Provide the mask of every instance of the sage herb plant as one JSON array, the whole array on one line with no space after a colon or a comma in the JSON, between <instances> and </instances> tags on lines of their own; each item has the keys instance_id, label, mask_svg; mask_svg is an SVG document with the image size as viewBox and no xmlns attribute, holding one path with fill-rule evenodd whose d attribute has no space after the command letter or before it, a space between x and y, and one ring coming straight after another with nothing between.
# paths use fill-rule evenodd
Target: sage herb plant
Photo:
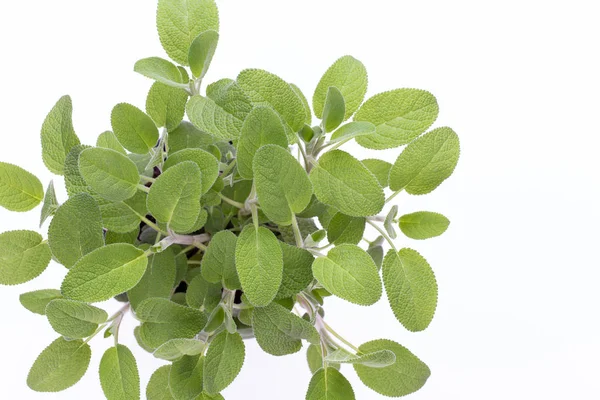
<instances>
[{"instance_id":1,"label":"sage herb plant","mask_svg":"<svg viewBox=\"0 0 600 400\"><path fill-rule=\"evenodd\" d=\"M414 249L396 247L397 228L410 239L426 239L443 234L450 222L441 214L425 211L401 215L395 204L385 216L382 211L401 191L413 196L430 193L452 174L459 157L459 141L452 128L429 129L438 115L437 101L428 91L402 88L378 94L365 101L367 73L362 63L349 55L340 58L324 73L312 97L312 108L298 87L265 70L245 69L234 79L224 79L202 86L217 46L219 21L215 0L158 0L157 25L160 40L171 61L154 56L136 62L135 71L153 80L144 110L125 103L115 105L111 117L112 131L101 133L94 145L82 145L72 125L72 101L63 96L49 113L41 129L42 158L49 171L63 177L68 199L60 203L51 181L45 191L38 178L18 166L0 162L0 205L11 211L26 212L41 204L41 227L49 219L47 239L32 229L0 233L0 284L19 285L40 276L52 260L68 269L61 287L24 293L19 300L28 311L45 316L59 337L43 350L28 373L27 384L37 392L60 392L77 383L88 370L91 353L90 342L98 336L115 341L99 362L99 380L107 400L141 399L140 380L134 354L118 340L121 321L130 315L140 321L134 332L140 347L168 363L156 370L145 390L147 399L203 400L218 399L241 371L245 356L244 340L254 338L264 351L276 357L299 352L305 343L311 377L305 399L355 400L352 386L342 373L342 364L351 364L364 384L383 396L398 397L420 390L430 375L429 367L406 348L392 340L379 339L355 346L327 324L324 309L327 297L335 296L362 307L377 303L385 291L393 314L409 332L426 330L437 306L437 283L427 260ZM343 149L352 140L367 149L387 149L405 146L393 164L374 158L360 160ZM95 304L115 298L123 307L111 317ZM372 226L380 236L365 237L365 227ZM313 126L313 113L320 122Z\"/></svg>"}]
</instances>

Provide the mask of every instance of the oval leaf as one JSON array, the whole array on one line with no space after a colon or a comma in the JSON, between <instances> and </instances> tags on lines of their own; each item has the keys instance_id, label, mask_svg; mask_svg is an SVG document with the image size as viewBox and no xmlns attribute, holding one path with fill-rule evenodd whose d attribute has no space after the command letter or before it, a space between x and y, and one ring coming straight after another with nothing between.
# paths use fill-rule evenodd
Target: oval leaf
<instances>
[{"instance_id":1,"label":"oval leaf","mask_svg":"<svg viewBox=\"0 0 600 400\"><path fill-rule=\"evenodd\" d=\"M146 394L147 400L172 400L174 399L170 392L169 383L169 377L171 365L164 365L156 370L152 375L148 383L146 390Z\"/></svg>"},{"instance_id":2,"label":"oval leaf","mask_svg":"<svg viewBox=\"0 0 600 400\"><path fill-rule=\"evenodd\" d=\"M104 354L101 360L99 372L102 389L107 400L133 400L140 399L140 379L137 364L134 355L125 345L117 344L116 347L109 348Z\"/></svg>"},{"instance_id":3,"label":"oval leaf","mask_svg":"<svg viewBox=\"0 0 600 400\"><path fill-rule=\"evenodd\" d=\"M210 283L223 283L223 286L231 290L235 290L241 288L235 265L235 250L237 242L237 236L230 231L220 231L212 237L202 259L202 265L201 270L203 278Z\"/></svg>"},{"instance_id":4,"label":"oval leaf","mask_svg":"<svg viewBox=\"0 0 600 400\"><path fill-rule=\"evenodd\" d=\"M185 113L185 109L189 96L187 92L181 89L170 87L159 82L155 82L152 86L148 94L146 101L146 112L154 121L157 126L162 127L166 127L169 131L177 128L184 118Z\"/></svg>"},{"instance_id":5,"label":"oval leaf","mask_svg":"<svg viewBox=\"0 0 600 400\"><path fill-rule=\"evenodd\" d=\"M46 314L52 328L58 333L65 337L72 339L82 339L92 335L97 329L99 324L106 322L108 315L105 311L96 307L83 303L71 300L63 299L59 299L49 302L46 310Z\"/></svg>"},{"instance_id":6,"label":"oval leaf","mask_svg":"<svg viewBox=\"0 0 600 400\"><path fill-rule=\"evenodd\" d=\"M49 246L37 232L22 230L18 231L11 231L0 234L0 284L5 285L15 285L24 283L33 279L40 275L47 267L51 259L51 254Z\"/></svg>"},{"instance_id":7,"label":"oval leaf","mask_svg":"<svg viewBox=\"0 0 600 400\"><path fill-rule=\"evenodd\" d=\"M219 176L219 161L209 152L199 149L189 148L170 154L164 165L163 169L166 170L177 164L187 161L192 161L197 164L200 169L202 178L202 192L203 194L209 191Z\"/></svg>"},{"instance_id":8,"label":"oval leaf","mask_svg":"<svg viewBox=\"0 0 600 400\"><path fill-rule=\"evenodd\" d=\"M323 124L326 133L333 131L345 120L345 100L342 94L338 88L331 86L328 90L323 113Z\"/></svg>"},{"instance_id":9,"label":"oval leaf","mask_svg":"<svg viewBox=\"0 0 600 400\"><path fill-rule=\"evenodd\" d=\"M232 334L225 332L221 332L212 341L206 355L204 374L203 380L204 384L204 390L207 394L216 395L230 385L240 372L244 362L245 356L245 346L242 338L238 333Z\"/></svg>"},{"instance_id":10,"label":"oval leaf","mask_svg":"<svg viewBox=\"0 0 600 400\"><path fill-rule=\"evenodd\" d=\"M38 206L44 197L43 186L37 177L25 170L17 166L8 163L0 162L0 205L8 210L20 212L28 211Z\"/></svg>"},{"instance_id":11,"label":"oval leaf","mask_svg":"<svg viewBox=\"0 0 600 400\"><path fill-rule=\"evenodd\" d=\"M191 71L196 78L203 78L208 70L217 47L219 35L215 30L207 30L198 35L190 45L189 56L189 62Z\"/></svg>"},{"instance_id":12,"label":"oval leaf","mask_svg":"<svg viewBox=\"0 0 600 400\"><path fill-rule=\"evenodd\" d=\"M158 57L151 57L137 61L134 67L134 71L149 78L166 85L177 88L188 88L187 84L183 82L181 74L176 65L168 61Z\"/></svg>"},{"instance_id":13,"label":"oval leaf","mask_svg":"<svg viewBox=\"0 0 600 400\"><path fill-rule=\"evenodd\" d=\"M347 379L335 368L319 369L313 376L310 382L308 391L306 395L306 400L355 400L355 395L351 385Z\"/></svg>"},{"instance_id":14,"label":"oval leaf","mask_svg":"<svg viewBox=\"0 0 600 400\"><path fill-rule=\"evenodd\" d=\"M184 356L193 356L201 354L206 347L205 343L199 340L193 339L180 338L176 339L170 340L162 345L154 351L153 355L158 358L170 361L175 361Z\"/></svg>"},{"instance_id":15,"label":"oval leaf","mask_svg":"<svg viewBox=\"0 0 600 400\"><path fill-rule=\"evenodd\" d=\"M122 103L115 106L112 111L111 118L111 123L113 131L121 144L132 153L143 154L147 153L157 142L159 137L158 130L152 119L142 111L134 106L126 103Z\"/></svg>"},{"instance_id":16,"label":"oval leaf","mask_svg":"<svg viewBox=\"0 0 600 400\"><path fill-rule=\"evenodd\" d=\"M62 175L64 170L64 165L66 157L72 147L81 144L74 130L72 122L72 114L73 110L71 96L63 96L54 106L47 116L43 124L41 132L42 152L42 158L47 168L52 172L58 175Z\"/></svg>"},{"instance_id":17,"label":"oval leaf","mask_svg":"<svg viewBox=\"0 0 600 400\"><path fill-rule=\"evenodd\" d=\"M431 238L442 235L447 229L450 223L450 221L444 216L438 213L422 211L404 215L399 218L399 227L406 236L413 239L420 240Z\"/></svg>"},{"instance_id":18,"label":"oval leaf","mask_svg":"<svg viewBox=\"0 0 600 400\"><path fill-rule=\"evenodd\" d=\"M53 300L62 298L62 295L60 291L55 289L43 289L41 290L34 291L21 294L19 298L21 304L28 310L34 313L42 315L46 315L46 305Z\"/></svg>"}]
</instances>

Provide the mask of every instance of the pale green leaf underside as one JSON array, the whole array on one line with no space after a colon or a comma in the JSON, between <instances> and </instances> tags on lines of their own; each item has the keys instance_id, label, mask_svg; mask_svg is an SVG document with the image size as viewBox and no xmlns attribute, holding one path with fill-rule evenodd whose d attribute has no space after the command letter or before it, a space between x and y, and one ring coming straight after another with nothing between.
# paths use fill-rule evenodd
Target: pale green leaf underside
<instances>
[{"instance_id":1,"label":"pale green leaf underside","mask_svg":"<svg viewBox=\"0 0 600 400\"><path fill-rule=\"evenodd\" d=\"M330 142L332 143L336 143L349 140L356 137L373 134L376 130L375 125L369 122L363 121L359 122L353 121L355 122L350 122L342 126L338 129L331 135Z\"/></svg>"},{"instance_id":2,"label":"pale green leaf underside","mask_svg":"<svg viewBox=\"0 0 600 400\"><path fill-rule=\"evenodd\" d=\"M101 360L99 371L101 385L105 396L107 400L136 400L140 399L140 379L136 360L131 351L125 345L117 344L116 347L109 348L104 354Z\"/></svg>"},{"instance_id":3,"label":"pale green leaf underside","mask_svg":"<svg viewBox=\"0 0 600 400\"><path fill-rule=\"evenodd\" d=\"M81 144L74 130L72 123L72 99L68 96L63 96L54 106L47 116L43 124L41 132L42 152L42 158L45 164L50 171L58 175L63 175L65 158L73 146Z\"/></svg>"},{"instance_id":4,"label":"pale green leaf underside","mask_svg":"<svg viewBox=\"0 0 600 400\"><path fill-rule=\"evenodd\" d=\"M41 202L44 197L43 186L37 177L25 170L17 166L8 163L0 162L0 206L8 210L20 212L28 211L36 207Z\"/></svg>"},{"instance_id":5,"label":"pale green leaf underside","mask_svg":"<svg viewBox=\"0 0 600 400\"><path fill-rule=\"evenodd\" d=\"M53 181L50 181L45 194L43 202L42 207L40 218L40 222L39 226L41 227L43 225L47 218L54 215L59 205L56 195L54 186Z\"/></svg>"},{"instance_id":6,"label":"pale green leaf underside","mask_svg":"<svg viewBox=\"0 0 600 400\"><path fill-rule=\"evenodd\" d=\"M134 71L149 78L166 85L177 88L186 88L188 87L187 83L183 82L181 74L176 65L168 61L158 57L151 57L137 61L134 67Z\"/></svg>"},{"instance_id":7,"label":"pale green leaf underside","mask_svg":"<svg viewBox=\"0 0 600 400\"><path fill-rule=\"evenodd\" d=\"M210 65L218 44L219 35L217 31L211 29L200 33L192 42L189 51L189 60L190 68L194 76L201 79L206 73Z\"/></svg>"},{"instance_id":8,"label":"pale green leaf underside","mask_svg":"<svg viewBox=\"0 0 600 400\"><path fill-rule=\"evenodd\" d=\"M420 240L431 238L442 235L447 229L451 221L441 214L433 212L422 211L401 216L399 220L399 227L406 236L413 239Z\"/></svg>"},{"instance_id":9,"label":"pale green leaf underside","mask_svg":"<svg viewBox=\"0 0 600 400\"><path fill-rule=\"evenodd\" d=\"M194 356L202 353L207 345L204 342L194 339L179 338L170 340L162 345L154 351L153 355L158 358L170 361L175 361L184 356Z\"/></svg>"},{"instance_id":10,"label":"pale green leaf underside","mask_svg":"<svg viewBox=\"0 0 600 400\"><path fill-rule=\"evenodd\" d=\"M45 315L46 311L46 305L53 300L62 298L61 290L51 289L41 289L43 290L38 290L21 294L19 298L22 305L28 310L34 313L41 315Z\"/></svg>"},{"instance_id":11,"label":"pale green leaf underside","mask_svg":"<svg viewBox=\"0 0 600 400\"><path fill-rule=\"evenodd\" d=\"M375 368L383 368L394 364L396 360L395 354L390 350L380 350L370 353L355 355L341 348L328 354L325 361L329 362L343 364L359 364Z\"/></svg>"},{"instance_id":12,"label":"pale green leaf underside","mask_svg":"<svg viewBox=\"0 0 600 400\"><path fill-rule=\"evenodd\" d=\"M322 125L325 129L326 133L333 131L345 120L345 100L342 94L338 88L331 86L328 90L324 108Z\"/></svg>"},{"instance_id":13,"label":"pale green leaf underside","mask_svg":"<svg viewBox=\"0 0 600 400\"><path fill-rule=\"evenodd\" d=\"M112 131L105 131L98 136L96 143L96 147L111 149L116 151L124 155L128 155L126 151L120 143L115 135Z\"/></svg>"},{"instance_id":14,"label":"pale green leaf underside","mask_svg":"<svg viewBox=\"0 0 600 400\"><path fill-rule=\"evenodd\" d=\"M33 279L40 275L47 267L51 259L51 253L48 245L38 233L33 231L20 230L18 231L9 231L0 234L0 284L5 285L15 285L24 283Z\"/></svg>"}]
</instances>

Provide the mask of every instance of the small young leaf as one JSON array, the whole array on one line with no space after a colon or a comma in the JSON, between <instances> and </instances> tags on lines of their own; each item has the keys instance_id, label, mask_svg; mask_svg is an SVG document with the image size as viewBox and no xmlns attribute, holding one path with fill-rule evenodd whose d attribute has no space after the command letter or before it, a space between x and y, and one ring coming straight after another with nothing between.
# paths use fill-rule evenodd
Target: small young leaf
<instances>
[{"instance_id":1,"label":"small young leaf","mask_svg":"<svg viewBox=\"0 0 600 400\"><path fill-rule=\"evenodd\" d=\"M363 121L359 122L350 122L342 126L334 132L331 136L330 143L336 143L349 140L357 137L372 134L376 131L375 125L369 122Z\"/></svg>"},{"instance_id":2,"label":"small young leaf","mask_svg":"<svg viewBox=\"0 0 600 400\"><path fill-rule=\"evenodd\" d=\"M355 400L355 394L349 381L335 368L319 369L313 376L310 382L308 391L306 395L306 400Z\"/></svg>"},{"instance_id":3,"label":"small young leaf","mask_svg":"<svg viewBox=\"0 0 600 400\"><path fill-rule=\"evenodd\" d=\"M438 292L437 283L433 271L425 259L417 252L411 249L405 248L396 253L391 249L383 260L383 280L389 302L396 317L406 329L414 332L426 329L433 318L437 305L437 296Z\"/></svg>"},{"instance_id":4,"label":"small young leaf","mask_svg":"<svg viewBox=\"0 0 600 400\"><path fill-rule=\"evenodd\" d=\"M110 131L105 131L98 136L96 143L96 147L111 149L116 151L124 155L128 155L126 151L120 143L114 133Z\"/></svg>"},{"instance_id":5,"label":"small young leaf","mask_svg":"<svg viewBox=\"0 0 600 400\"><path fill-rule=\"evenodd\" d=\"M216 181L219 175L219 161L209 152L199 149L185 149L174 153L170 154L167 160L164 164L163 170L165 171L173 166L186 161L192 161L197 164L201 172L202 179L201 194L207 193Z\"/></svg>"},{"instance_id":6,"label":"small young leaf","mask_svg":"<svg viewBox=\"0 0 600 400\"><path fill-rule=\"evenodd\" d=\"M71 300L63 299L57 299L48 303L46 310L46 314L50 324L55 331L65 337L72 339L82 339L92 335L97 329L99 324L106 322L108 315L105 311L96 307L83 303Z\"/></svg>"},{"instance_id":7,"label":"small young leaf","mask_svg":"<svg viewBox=\"0 0 600 400\"><path fill-rule=\"evenodd\" d=\"M30 388L37 392L57 392L62 391L76 384L83 376L88 368L91 356L91 348L81 340L74 340L68 341L61 337L49 345L37 358L32 367L27 378L27 383Z\"/></svg>"},{"instance_id":8,"label":"small young leaf","mask_svg":"<svg viewBox=\"0 0 600 400\"><path fill-rule=\"evenodd\" d=\"M105 199L116 202L125 200L130 198L136 194L138 184L140 179L137 168L133 162L124 155L112 149L98 148L89 148L82 151L79 156L79 170L83 178L89 187L95 192L101 195Z\"/></svg>"},{"instance_id":9,"label":"small young leaf","mask_svg":"<svg viewBox=\"0 0 600 400\"><path fill-rule=\"evenodd\" d=\"M187 83L183 82L181 74L176 65L168 61L158 57L150 57L137 61L134 67L134 71L149 78L168 86L176 88L184 89L188 87Z\"/></svg>"},{"instance_id":10,"label":"small young leaf","mask_svg":"<svg viewBox=\"0 0 600 400\"><path fill-rule=\"evenodd\" d=\"M353 217L345 215L341 213L337 213L330 221L327 230L328 241L336 245L345 243L352 244L357 244L362 240L366 224L366 218L362 217Z\"/></svg>"},{"instance_id":11,"label":"small young leaf","mask_svg":"<svg viewBox=\"0 0 600 400\"><path fill-rule=\"evenodd\" d=\"M194 339L179 338L170 340L159 347L154 351L153 355L158 358L170 361L175 361L184 356L193 356L201 354L204 350L206 346L204 342Z\"/></svg>"},{"instance_id":12,"label":"small young leaf","mask_svg":"<svg viewBox=\"0 0 600 400\"><path fill-rule=\"evenodd\" d=\"M420 240L431 238L442 235L447 229L450 223L450 221L444 216L438 213L422 211L404 215L399 218L399 227L406 236L413 239Z\"/></svg>"},{"instance_id":13,"label":"small young leaf","mask_svg":"<svg viewBox=\"0 0 600 400\"><path fill-rule=\"evenodd\" d=\"M320 257L315 260L312 267L315 278L331 293L343 299L359 305L371 305L377 302L382 294L381 281L375 264L371 258L366 252L356 245L343 244L331 249L326 257Z\"/></svg>"},{"instance_id":14,"label":"small young leaf","mask_svg":"<svg viewBox=\"0 0 600 400\"><path fill-rule=\"evenodd\" d=\"M436 119L439 111L437 102L434 96L427 91L414 89L398 89L378 94L372 97L363 104L354 117L354 121L367 121L376 125L376 133L355 139L361 146L372 149L384 149L397 147L408 143L427 130Z\"/></svg>"},{"instance_id":15,"label":"small young leaf","mask_svg":"<svg viewBox=\"0 0 600 400\"><path fill-rule=\"evenodd\" d=\"M285 127L279 115L270 107L259 106L252 109L244 121L237 147L237 164L239 175L246 179L253 179L253 173L252 167L255 154L260 147L269 144L277 145L283 148L287 148L288 144Z\"/></svg>"},{"instance_id":16,"label":"small young leaf","mask_svg":"<svg viewBox=\"0 0 600 400\"><path fill-rule=\"evenodd\" d=\"M313 279L312 270L312 265L314 258L310 252L304 249L281 242L279 244L281 248L283 256L283 273L282 282L275 299L288 298L294 296L309 286Z\"/></svg>"},{"instance_id":17,"label":"small young leaf","mask_svg":"<svg viewBox=\"0 0 600 400\"><path fill-rule=\"evenodd\" d=\"M295 158L284 148L272 144L263 146L257 151L253 162L254 180L257 194L261 209L270 220L280 225L290 225L295 214L304 210L310 202L312 195L312 185L305 170Z\"/></svg>"},{"instance_id":18,"label":"small young leaf","mask_svg":"<svg viewBox=\"0 0 600 400\"><path fill-rule=\"evenodd\" d=\"M324 108L326 103L326 98L329 87L333 86L340 90L346 102L346 107L344 120L348 119L356 111L363 101L366 93L368 81L366 69L360 61L350 56L343 56L334 63L325 73L318 84L313 97L313 108L317 117L321 118L324 112Z\"/></svg>"},{"instance_id":19,"label":"small young leaf","mask_svg":"<svg viewBox=\"0 0 600 400\"><path fill-rule=\"evenodd\" d=\"M157 142L159 137L158 130L152 119L146 114L134 106L126 103L122 103L115 106L112 111L111 118L111 123L114 133L122 145L132 153L143 154L147 153Z\"/></svg>"},{"instance_id":20,"label":"small young leaf","mask_svg":"<svg viewBox=\"0 0 600 400\"><path fill-rule=\"evenodd\" d=\"M212 29L200 33L193 41L190 46L189 53L189 60L190 68L194 76L199 79L203 78L208 70L217 47L219 36L218 32Z\"/></svg>"},{"instance_id":21,"label":"small young leaf","mask_svg":"<svg viewBox=\"0 0 600 400\"><path fill-rule=\"evenodd\" d=\"M118 243L99 248L83 256L71 269L63 281L61 290L65 297L75 300L86 302L99 302L107 300L134 287L142 277L146 269L147 263L147 257L143 251L129 244Z\"/></svg>"},{"instance_id":22,"label":"small young leaf","mask_svg":"<svg viewBox=\"0 0 600 400\"><path fill-rule=\"evenodd\" d=\"M156 370L152 375L148 383L146 390L146 396L147 400L175 400L171 394L169 386L169 377L171 365L164 365Z\"/></svg>"},{"instance_id":23,"label":"small young leaf","mask_svg":"<svg viewBox=\"0 0 600 400\"><path fill-rule=\"evenodd\" d=\"M379 243L374 242L369 245L367 252L371 257L375 263L379 271L381 269L384 257L384 251L383 246Z\"/></svg>"},{"instance_id":24,"label":"small young leaf","mask_svg":"<svg viewBox=\"0 0 600 400\"><path fill-rule=\"evenodd\" d=\"M443 127L432 130L408 145L400 155L394 164L390 172L390 189L396 191L404 189L408 194L419 195L430 193L452 174L458 162L460 151L459 138L451 128Z\"/></svg>"},{"instance_id":25,"label":"small young leaf","mask_svg":"<svg viewBox=\"0 0 600 400\"><path fill-rule=\"evenodd\" d=\"M393 165L383 160L375 159L366 159L361 161L365 167L371 171L376 177L382 187L385 188L389 185L389 173Z\"/></svg>"},{"instance_id":26,"label":"small young leaf","mask_svg":"<svg viewBox=\"0 0 600 400\"><path fill-rule=\"evenodd\" d=\"M186 293L186 299L187 303L190 307L198 309L201 311L208 313L212 312L219 303L222 297L222 289L220 284L210 283L205 280L200 274L191 280Z\"/></svg>"},{"instance_id":27,"label":"small young leaf","mask_svg":"<svg viewBox=\"0 0 600 400\"><path fill-rule=\"evenodd\" d=\"M42 158L47 168L52 172L58 175L63 175L65 158L73 146L79 145L80 141L75 132L72 123L72 114L73 110L71 96L63 96L50 111L43 124L41 132L42 150Z\"/></svg>"},{"instance_id":28,"label":"small young leaf","mask_svg":"<svg viewBox=\"0 0 600 400\"><path fill-rule=\"evenodd\" d=\"M157 15L157 26L160 39L163 47L171 59L182 65L189 65L189 50L193 40L201 33L207 30L213 30L218 31L219 23L218 10L214 0L198 0L194 1L182 0L159 0Z\"/></svg>"},{"instance_id":29,"label":"small young leaf","mask_svg":"<svg viewBox=\"0 0 600 400\"><path fill-rule=\"evenodd\" d=\"M202 259L202 275L208 282L215 283L222 283L224 287L230 290L240 289L241 285L238 278L235 263L235 249L237 241L237 237L230 231L220 231L212 237L207 249Z\"/></svg>"},{"instance_id":30,"label":"small young leaf","mask_svg":"<svg viewBox=\"0 0 600 400\"><path fill-rule=\"evenodd\" d=\"M62 295L60 291L55 289L43 289L40 290L24 293L20 295L19 299L22 305L28 310L34 313L42 315L46 315L46 305L53 300L62 298Z\"/></svg>"},{"instance_id":31,"label":"small young leaf","mask_svg":"<svg viewBox=\"0 0 600 400\"><path fill-rule=\"evenodd\" d=\"M383 368L394 364L396 360L395 354L390 350L380 350L369 353L366 353L358 355L353 354L341 348L340 348L330 353L326 358L326 362L330 362L344 364L359 364L375 368Z\"/></svg>"},{"instance_id":32,"label":"small young leaf","mask_svg":"<svg viewBox=\"0 0 600 400\"><path fill-rule=\"evenodd\" d=\"M383 189L373 174L355 158L349 154L340 150L334 150L324 154L310 173L310 179L313 185L316 197L323 203L333 206L346 215L357 217L375 215L383 208L385 200Z\"/></svg>"},{"instance_id":33,"label":"small young leaf","mask_svg":"<svg viewBox=\"0 0 600 400\"><path fill-rule=\"evenodd\" d=\"M333 131L345 120L345 100L342 94L338 88L331 86L328 90L324 108L323 111L323 124L326 133Z\"/></svg>"},{"instance_id":34,"label":"small young leaf","mask_svg":"<svg viewBox=\"0 0 600 400\"><path fill-rule=\"evenodd\" d=\"M204 390L207 394L216 395L230 385L240 372L244 362L245 354L245 346L242 337L238 334L231 334L227 332L222 332L213 339L207 352L205 361L203 382L204 384Z\"/></svg>"},{"instance_id":35,"label":"small young leaf","mask_svg":"<svg viewBox=\"0 0 600 400\"><path fill-rule=\"evenodd\" d=\"M384 228L390 237L392 239L396 239L397 235L394 225L394 220L395 220L398 213L398 206L394 205L389 211L384 221Z\"/></svg>"},{"instance_id":36,"label":"small young leaf","mask_svg":"<svg viewBox=\"0 0 600 400\"><path fill-rule=\"evenodd\" d=\"M394 397L401 397L412 393L420 389L425 383L430 375L430 371L428 367L408 350L397 343L387 340L376 340L364 344L358 348L364 354L373 353L384 350L392 351L396 357L395 363L389 366L382 368L376 368L358 364L354 364L354 369L363 383L371 389L385 396Z\"/></svg>"},{"instance_id":37,"label":"small young leaf","mask_svg":"<svg viewBox=\"0 0 600 400\"><path fill-rule=\"evenodd\" d=\"M173 289L173 285L176 275L175 255L171 249L168 249L160 253L154 254L148 257L148 264L145 272L140 281L131 289L127 292L130 303L134 310L144 300L151 298L169 298Z\"/></svg>"},{"instance_id":38,"label":"small young leaf","mask_svg":"<svg viewBox=\"0 0 600 400\"><path fill-rule=\"evenodd\" d=\"M296 93L289 83L277 76L264 70L256 69L247 69L240 72L237 78L237 82L249 96L253 103L260 105L266 105L270 106L276 110L286 122L294 132L300 131L304 125L306 118L306 113L302 99Z\"/></svg>"},{"instance_id":39,"label":"small young leaf","mask_svg":"<svg viewBox=\"0 0 600 400\"><path fill-rule=\"evenodd\" d=\"M175 153L181 150L192 148L204 148L214 143L215 138L197 128L189 122L183 120L176 129L170 130L168 134L169 153Z\"/></svg>"},{"instance_id":40,"label":"small young leaf","mask_svg":"<svg viewBox=\"0 0 600 400\"><path fill-rule=\"evenodd\" d=\"M322 350L320 345L311 345L307 349L307 360L310 372L314 375L319 369L323 368Z\"/></svg>"},{"instance_id":41,"label":"small young leaf","mask_svg":"<svg viewBox=\"0 0 600 400\"><path fill-rule=\"evenodd\" d=\"M72 197L59 207L48 229L48 243L54 257L67 268L71 268L83 256L104 245L102 218L100 210L95 200L88 194L82 193Z\"/></svg>"},{"instance_id":42,"label":"small young leaf","mask_svg":"<svg viewBox=\"0 0 600 400\"><path fill-rule=\"evenodd\" d=\"M266 306L274 299L282 282L283 266L283 257L279 242L273 233L265 227L256 228L249 224L243 230L237 240L235 255L236 268L244 292L250 302L256 306Z\"/></svg>"},{"instance_id":43,"label":"small young leaf","mask_svg":"<svg viewBox=\"0 0 600 400\"><path fill-rule=\"evenodd\" d=\"M157 127L166 127L169 131L177 128L184 118L186 105L189 97L188 93L184 90L167 86L159 82L155 82L152 86L148 94L146 101L146 112L154 121Z\"/></svg>"},{"instance_id":44,"label":"small young leaf","mask_svg":"<svg viewBox=\"0 0 600 400\"><path fill-rule=\"evenodd\" d=\"M302 344L301 339L306 340L313 344L320 344L320 335L311 323L299 317L277 303L273 303L266 307L258 307L254 309L252 320L252 325L257 342L264 351L272 355L281 356L295 353L301 350Z\"/></svg>"},{"instance_id":45,"label":"small young leaf","mask_svg":"<svg viewBox=\"0 0 600 400\"><path fill-rule=\"evenodd\" d=\"M33 279L40 275L47 267L51 259L51 254L49 246L37 232L31 231L21 230L19 231L10 231L0 234L0 284L5 285L15 285L24 283Z\"/></svg>"},{"instance_id":46,"label":"small young leaf","mask_svg":"<svg viewBox=\"0 0 600 400\"><path fill-rule=\"evenodd\" d=\"M59 204L56 197L53 181L50 181L45 194L41 212L40 222L39 226L41 227L48 217L53 216L58 208Z\"/></svg>"},{"instance_id":47,"label":"small young leaf","mask_svg":"<svg viewBox=\"0 0 600 400\"><path fill-rule=\"evenodd\" d=\"M8 210L20 212L28 211L36 207L41 202L44 197L43 186L37 177L25 170L17 166L8 163L0 162L0 206Z\"/></svg>"},{"instance_id":48,"label":"small young leaf","mask_svg":"<svg viewBox=\"0 0 600 400\"><path fill-rule=\"evenodd\" d=\"M102 389L107 400L133 400L140 399L140 381L137 363L133 354L126 346L119 344L106 350L101 360L100 365L99 372Z\"/></svg>"},{"instance_id":49,"label":"small young leaf","mask_svg":"<svg viewBox=\"0 0 600 400\"><path fill-rule=\"evenodd\" d=\"M175 400L194 400L203 392L203 387L204 357L198 355L193 356L184 356L179 360L174 362L171 367L169 375L169 385L171 394Z\"/></svg>"},{"instance_id":50,"label":"small young leaf","mask_svg":"<svg viewBox=\"0 0 600 400\"><path fill-rule=\"evenodd\" d=\"M148 209L156 219L159 222L167 224L169 228L175 231L185 231L193 227L200 213L200 200L202 193L202 188L201 181L202 175L200 169L196 163L191 161L185 161L171 167L158 177L151 187L147 200L147 205Z\"/></svg>"}]
</instances>

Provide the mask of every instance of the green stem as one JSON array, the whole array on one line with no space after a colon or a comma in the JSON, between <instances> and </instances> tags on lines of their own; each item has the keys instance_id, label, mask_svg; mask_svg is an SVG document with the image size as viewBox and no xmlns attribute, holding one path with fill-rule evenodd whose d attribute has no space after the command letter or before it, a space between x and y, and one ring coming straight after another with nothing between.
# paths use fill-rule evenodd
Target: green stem
<instances>
[{"instance_id":1,"label":"green stem","mask_svg":"<svg viewBox=\"0 0 600 400\"><path fill-rule=\"evenodd\" d=\"M148 182L154 183L156 180L156 179L149 177L148 177L144 175L140 175L141 180Z\"/></svg>"},{"instance_id":2,"label":"green stem","mask_svg":"<svg viewBox=\"0 0 600 400\"><path fill-rule=\"evenodd\" d=\"M360 354L360 350L351 343L345 339L331 328L324 320L321 320L321 321L329 333L330 333L339 340L350 348Z\"/></svg>"},{"instance_id":3,"label":"green stem","mask_svg":"<svg viewBox=\"0 0 600 400\"><path fill-rule=\"evenodd\" d=\"M303 240L298 224L295 213L292 213L292 226L295 239L297 247L302 248L304 247L304 243Z\"/></svg>"},{"instance_id":4,"label":"green stem","mask_svg":"<svg viewBox=\"0 0 600 400\"><path fill-rule=\"evenodd\" d=\"M245 207L245 205L244 204L233 200L225 196L221 193L219 192L218 194L221 199L225 202L239 209L244 209Z\"/></svg>"},{"instance_id":5,"label":"green stem","mask_svg":"<svg viewBox=\"0 0 600 400\"><path fill-rule=\"evenodd\" d=\"M146 193L149 193L150 189L147 187L143 185L139 184L138 183L137 188L140 190Z\"/></svg>"},{"instance_id":6,"label":"green stem","mask_svg":"<svg viewBox=\"0 0 600 400\"><path fill-rule=\"evenodd\" d=\"M405 189L401 189L395 192L391 195L385 200L385 203L387 203L397 196L400 193Z\"/></svg>"},{"instance_id":7,"label":"green stem","mask_svg":"<svg viewBox=\"0 0 600 400\"><path fill-rule=\"evenodd\" d=\"M138 213L138 217L147 225L157 232L165 236L169 236L169 233L163 230L154 223L144 216L139 214Z\"/></svg>"},{"instance_id":8,"label":"green stem","mask_svg":"<svg viewBox=\"0 0 600 400\"><path fill-rule=\"evenodd\" d=\"M190 251L195 249L197 247L193 245L190 245L186 247L177 254L177 256L179 256L183 254L185 254Z\"/></svg>"},{"instance_id":9,"label":"green stem","mask_svg":"<svg viewBox=\"0 0 600 400\"><path fill-rule=\"evenodd\" d=\"M386 240L390 245L395 252L398 253L398 251L394 244L392 240L387 233L372 221L367 219L367 223L376 229Z\"/></svg>"}]
</instances>

